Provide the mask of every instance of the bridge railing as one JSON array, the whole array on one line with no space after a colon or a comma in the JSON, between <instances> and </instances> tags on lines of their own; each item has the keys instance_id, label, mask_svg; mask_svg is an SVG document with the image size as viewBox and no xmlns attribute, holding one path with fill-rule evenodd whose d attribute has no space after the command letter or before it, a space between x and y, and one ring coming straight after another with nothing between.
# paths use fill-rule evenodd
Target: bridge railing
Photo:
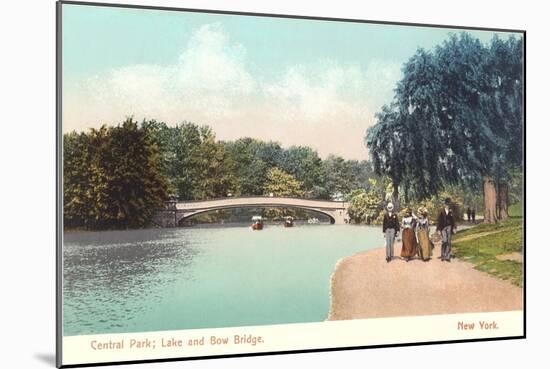
<instances>
[{"instance_id":1,"label":"bridge railing","mask_svg":"<svg viewBox=\"0 0 550 369\"><path fill-rule=\"evenodd\" d=\"M183 201L176 202L177 209L197 209L213 207L233 206L244 205L248 206L255 205L267 206L271 205L278 206L294 206L329 209L343 209L347 208L347 202L341 201L322 200L316 199L308 199L296 197L246 196L240 197L229 197L205 200Z\"/></svg>"}]
</instances>

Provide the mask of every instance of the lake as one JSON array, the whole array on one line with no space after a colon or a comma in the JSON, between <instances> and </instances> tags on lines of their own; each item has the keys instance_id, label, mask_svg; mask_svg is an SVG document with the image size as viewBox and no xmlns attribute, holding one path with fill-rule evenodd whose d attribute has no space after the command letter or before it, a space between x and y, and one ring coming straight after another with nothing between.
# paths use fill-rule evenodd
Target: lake
<instances>
[{"instance_id":1,"label":"lake","mask_svg":"<svg viewBox=\"0 0 550 369\"><path fill-rule=\"evenodd\" d=\"M183 228L90 232L67 232L64 236L64 336L78 335L276 324L324 321L328 315L330 278L336 263L340 258L383 245L384 240L380 226L325 225L298 225L292 228L285 228L280 225L268 225L261 231L252 231L247 225L235 226L212 226Z\"/></svg>"}]
</instances>

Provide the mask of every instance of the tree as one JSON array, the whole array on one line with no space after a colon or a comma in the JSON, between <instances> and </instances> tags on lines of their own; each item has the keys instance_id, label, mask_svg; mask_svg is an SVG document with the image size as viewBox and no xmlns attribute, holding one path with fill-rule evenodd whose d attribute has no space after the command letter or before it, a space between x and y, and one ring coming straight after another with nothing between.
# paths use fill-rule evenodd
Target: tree
<instances>
[{"instance_id":1,"label":"tree","mask_svg":"<svg viewBox=\"0 0 550 369\"><path fill-rule=\"evenodd\" d=\"M325 187L330 197L333 197L339 194L342 195L349 193L352 189L356 189L359 185L357 179L355 169L351 161L347 161L341 157L330 154L324 161L323 164L326 175Z\"/></svg>"},{"instance_id":2,"label":"tree","mask_svg":"<svg viewBox=\"0 0 550 369\"><path fill-rule=\"evenodd\" d=\"M399 187L406 174L406 167L402 159L406 153L405 139L407 135L398 110L395 104L391 106L384 105L381 112L376 114L377 123L368 130L366 135L365 142L371 154L372 159L375 172L380 175L386 175L391 178L393 190L392 198L396 211L400 209L399 198Z\"/></svg>"},{"instance_id":3,"label":"tree","mask_svg":"<svg viewBox=\"0 0 550 369\"><path fill-rule=\"evenodd\" d=\"M197 157L194 163L193 169L197 176L194 180L194 183L192 195L194 199L207 199L227 196L227 194L231 191L235 184L235 177L230 173L228 163L229 159L224 146L215 140L215 135L209 127L204 126L200 128L200 143L197 149Z\"/></svg>"},{"instance_id":4,"label":"tree","mask_svg":"<svg viewBox=\"0 0 550 369\"><path fill-rule=\"evenodd\" d=\"M98 219L97 225L101 228L139 228L148 224L156 211L163 207L168 197L168 182L162 173L161 160L159 151L148 131L138 127L138 124L131 119L127 119L121 125L108 129L105 142L99 148L97 157L100 169L103 173L104 183L99 183L103 190L99 192L99 196L106 194L106 198L98 198L97 202L103 205L103 212L96 215Z\"/></svg>"},{"instance_id":5,"label":"tree","mask_svg":"<svg viewBox=\"0 0 550 369\"><path fill-rule=\"evenodd\" d=\"M287 150L285 150L282 156L282 160L280 166L283 170L290 174L303 183L303 188L307 197L322 197L325 193L325 174L322 160L321 160L316 151L309 147L303 146L292 146Z\"/></svg>"},{"instance_id":6,"label":"tree","mask_svg":"<svg viewBox=\"0 0 550 369\"><path fill-rule=\"evenodd\" d=\"M190 200L194 199L194 195L198 181L198 162L201 160L199 150L201 143L201 136L200 127L195 124L187 122L169 128L165 123L158 123L154 121L149 122L143 122L142 126L150 132L154 140L159 145L162 158L162 168L164 173L170 181L172 187L180 200Z\"/></svg>"},{"instance_id":7,"label":"tree","mask_svg":"<svg viewBox=\"0 0 550 369\"><path fill-rule=\"evenodd\" d=\"M229 170L234 176L234 188L233 193L240 196L261 195L264 189L264 185L269 168L268 163L261 158L259 151L260 141L250 138L241 138L233 142L229 142L225 143L225 150L228 156L228 164Z\"/></svg>"},{"instance_id":8,"label":"tree","mask_svg":"<svg viewBox=\"0 0 550 369\"><path fill-rule=\"evenodd\" d=\"M86 226L87 221L91 206L89 192L90 182L89 167L90 165L89 140L88 134L72 132L63 135L63 191L64 223L65 227L73 227Z\"/></svg>"},{"instance_id":9,"label":"tree","mask_svg":"<svg viewBox=\"0 0 550 369\"><path fill-rule=\"evenodd\" d=\"M459 185L478 190L482 181L485 195L486 221L493 223L496 219L497 194L495 184L509 168L521 165L522 95L521 73L523 63L521 53L521 40L511 39L505 44L507 52L502 52L503 44L494 39L490 48L463 32L460 37L452 36L431 53L421 49L403 66L403 78L397 85L394 101L377 114L377 124L369 129L365 140L373 158L375 171L380 175L386 174L393 180L395 201L401 186L407 201L409 193L415 198L423 199L440 192L447 185ZM507 186L503 186L502 198L506 201ZM508 80L507 87L502 87L502 80Z\"/></svg>"},{"instance_id":10,"label":"tree","mask_svg":"<svg viewBox=\"0 0 550 369\"><path fill-rule=\"evenodd\" d=\"M523 40L512 38L504 41L496 36L492 39L489 49L489 58L493 63L485 65L487 77L482 103L488 124L495 135L495 144L498 148L492 156L490 172L498 188L496 202L498 208L497 212L500 219L508 219L509 184L514 178L523 166L523 70Z\"/></svg>"},{"instance_id":11,"label":"tree","mask_svg":"<svg viewBox=\"0 0 550 369\"><path fill-rule=\"evenodd\" d=\"M266 182L264 186L264 195L272 196L293 197L303 197L305 193L303 189L303 183L299 181L293 176L280 169L275 167L270 169L267 175Z\"/></svg>"},{"instance_id":12,"label":"tree","mask_svg":"<svg viewBox=\"0 0 550 369\"><path fill-rule=\"evenodd\" d=\"M358 189L351 192L347 197L347 201L349 202L348 213L351 219L356 223L360 223L368 219L375 219L380 211L381 207L382 199L376 191L372 190L367 192L365 189Z\"/></svg>"},{"instance_id":13,"label":"tree","mask_svg":"<svg viewBox=\"0 0 550 369\"><path fill-rule=\"evenodd\" d=\"M139 228L147 225L156 211L163 207L168 197L169 189L168 181L163 174L159 150L148 130L139 127L130 117L120 125L113 127L103 126L99 129L78 135L74 133L64 135L64 162L66 166L64 173L64 201L66 226L82 226L92 229L127 228Z\"/></svg>"},{"instance_id":14,"label":"tree","mask_svg":"<svg viewBox=\"0 0 550 369\"><path fill-rule=\"evenodd\" d=\"M230 170L231 166L231 161L226 151L223 143L218 142L211 128L207 126L200 126L187 122L171 127L155 121L143 122L142 126L150 132L159 146L162 155L163 171L170 181L180 200L187 200L206 199L225 196L235 187L235 179Z\"/></svg>"},{"instance_id":15,"label":"tree","mask_svg":"<svg viewBox=\"0 0 550 369\"><path fill-rule=\"evenodd\" d=\"M351 171L351 175L355 183L354 183L357 188L363 188L368 189L372 187L372 179L375 179L375 184L379 177L374 172L373 168L372 163L366 160L360 160L362 161L354 160L350 160L348 161Z\"/></svg>"},{"instance_id":16,"label":"tree","mask_svg":"<svg viewBox=\"0 0 550 369\"><path fill-rule=\"evenodd\" d=\"M270 141L266 142L257 140L254 140L253 143L255 155L256 158L264 162L268 168L277 167L281 167L284 156L284 151L281 146L278 142Z\"/></svg>"},{"instance_id":17,"label":"tree","mask_svg":"<svg viewBox=\"0 0 550 369\"><path fill-rule=\"evenodd\" d=\"M306 194L303 188L303 183L299 181L293 176L278 168L274 167L269 170L267 174L266 182L264 186L264 195L269 196L292 197L302 197ZM291 209L264 209L264 215L271 218L279 218L288 215L295 216L296 212Z\"/></svg>"},{"instance_id":18,"label":"tree","mask_svg":"<svg viewBox=\"0 0 550 369\"><path fill-rule=\"evenodd\" d=\"M483 106L483 102L487 95L487 81L489 77L487 71L493 69L498 62L490 57L488 50L479 41L466 34L461 34L460 38L452 37L436 50L440 59L438 72L442 77L442 85L439 93L442 101L450 109L446 112L452 119L444 120L445 114L441 118L441 126L448 135L449 139L448 144L453 152L457 164L452 184L461 182L473 188L479 188L478 183L482 181L485 201L485 222L496 222L496 204L494 182L493 178L495 165L494 160L500 150L497 144L499 127L489 125L489 118Z\"/></svg>"}]
</instances>

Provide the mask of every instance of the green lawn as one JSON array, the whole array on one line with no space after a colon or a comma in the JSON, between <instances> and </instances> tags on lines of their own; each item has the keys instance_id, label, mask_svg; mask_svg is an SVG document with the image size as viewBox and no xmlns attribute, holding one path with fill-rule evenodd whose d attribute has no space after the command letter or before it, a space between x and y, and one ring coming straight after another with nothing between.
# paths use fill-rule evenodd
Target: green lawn
<instances>
[{"instance_id":1,"label":"green lawn","mask_svg":"<svg viewBox=\"0 0 550 369\"><path fill-rule=\"evenodd\" d=\"M508 211L510 217L522 217L523 215L523 204L520 202L509 206Z\"/></svg>"},{"instance_id":2,"label":"green lawn","mask_svg":"<svg viewBox=\"0 0 550 369\"><path fill-rule=\"evenodd\" d=\"M499 260L496 256L517 253L523 254L523 218L511 218L509 220L495 224L480 224L469 229L458 232L453 241L453 252L456 257L474 264L476 269L483 271L502 279L511 281L514 284L521 287L523 286L523 263L511 260Z\"/></svg>"}]
</instances>

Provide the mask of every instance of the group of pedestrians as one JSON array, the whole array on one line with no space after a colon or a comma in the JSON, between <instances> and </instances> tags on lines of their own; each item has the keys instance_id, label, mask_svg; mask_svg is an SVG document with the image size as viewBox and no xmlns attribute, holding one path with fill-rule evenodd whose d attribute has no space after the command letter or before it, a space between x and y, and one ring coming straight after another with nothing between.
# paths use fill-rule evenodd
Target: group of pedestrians
<instances>
[{"instance_id":1,"label":"group of pedestrians","mask_svg":"<svg viewBox=\"0 0 550 369\"><path fill-rule=\"evenodd\" d=\"M389 262L394 258L394 243L401 230L402 247L400 256L408 262L418 255L421 260L426 261L430 260L432 256L434 247L429 234L429 221L427 208L423 207L419 208L415 216L411 208L407 208L401 222L400 223L398 215L394 211L394 205L388 202L386 211L383 221L383 231L386 241L386 261ZM441 261L445 261L450 262L451 256L451 238L456 229L454 214L450 207L451 201L448 197L444 203L444 208L440 210L437 222L436 231L440 234L442 242L441 251Z\"/></svg>"}]
</instances>

